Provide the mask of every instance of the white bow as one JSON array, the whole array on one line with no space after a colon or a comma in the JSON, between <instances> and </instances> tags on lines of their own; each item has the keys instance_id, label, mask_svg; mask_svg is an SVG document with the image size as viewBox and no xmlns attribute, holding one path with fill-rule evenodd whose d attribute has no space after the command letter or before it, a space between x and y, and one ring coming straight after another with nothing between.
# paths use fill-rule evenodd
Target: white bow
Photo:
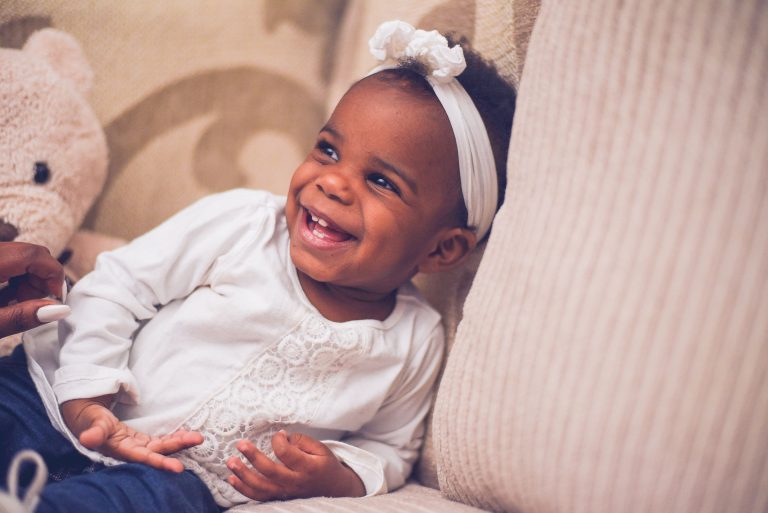
<instances>
[{"instance_id":1,"label":"white bow","mask_svg":"<svg viewBox=\"0 0 768 513\"><path fill-rule=\"evenodd\" d=\"M397 67L404 62L415 60L426 67L426 80L432 87L450 121L457 145L462 193L468 213L468 226L476 231L478 240L482 239L490 228L495 215L498 198L498 185L494 158L486 128L474 103L462 85L454 78L462 73L466 67L463 51L459 44L449 49L447 39L437 31L427 31L416 29L408 23L396 20L382 23L369 42L370 53L383 64L374 69L371 74L383 70Z\"/></svg>"}]
</instances>

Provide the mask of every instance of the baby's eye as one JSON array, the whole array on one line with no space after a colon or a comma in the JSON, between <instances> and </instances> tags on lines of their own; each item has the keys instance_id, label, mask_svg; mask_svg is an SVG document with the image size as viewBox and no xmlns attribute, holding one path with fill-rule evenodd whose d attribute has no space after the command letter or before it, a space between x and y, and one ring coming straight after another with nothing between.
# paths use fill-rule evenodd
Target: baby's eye
<instances>
[{"instance_id":1,"label":"baby's eye","mask_svg":"<svg viewBox=\"0 0 768 513\"><path fill-rule=\"evenodd\" d=\"M379 173L372 173L367 176L368 181L372 183L376 186L394 192L399 195L400 193L398 188L389 180L383 175Z\"/></svg>"},{"instance_id":2,"label":"baby's eye","mask_svg":"<svg viewBox=\"0 0 768 513\"><path fill-rule=\"evenodd\" d=\"M339 158L337 153L335 149L328 142L324 141L320 141L317 143L317 147L321 152L321 153L335 161L338 162Z\"/></svg>"}]
</instances>

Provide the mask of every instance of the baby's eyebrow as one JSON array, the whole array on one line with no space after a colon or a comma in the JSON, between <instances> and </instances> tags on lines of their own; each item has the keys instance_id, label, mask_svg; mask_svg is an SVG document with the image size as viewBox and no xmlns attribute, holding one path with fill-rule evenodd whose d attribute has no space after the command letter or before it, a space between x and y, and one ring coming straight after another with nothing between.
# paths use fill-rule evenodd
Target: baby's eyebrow
<instances>
[{"instance_id":1,"label":"baby's eyebrow","mask_svg":"<svg viewBox=\"0 0 768 513\"><path fill-rule=\"evenodd\" d=\"M343 135L331 126L327 124L320 130L320 133L324 132L328 132L329 133L335 138L343 142L344 138Z\"/></svg>"},{"instance_id":2,"label":"baby's eyebrow","mask_svg":"<svg viewBox=\"0 0 768 513\"><path fill-rule=\"evenodd\" d=\"M406 173L401 170L397 167L390 163L376 156L372 157L373 163L377 166L388 170L400 177L408 186L414 193L417 193L417 185L413 179Z\"/></svg>"}]
</instances>

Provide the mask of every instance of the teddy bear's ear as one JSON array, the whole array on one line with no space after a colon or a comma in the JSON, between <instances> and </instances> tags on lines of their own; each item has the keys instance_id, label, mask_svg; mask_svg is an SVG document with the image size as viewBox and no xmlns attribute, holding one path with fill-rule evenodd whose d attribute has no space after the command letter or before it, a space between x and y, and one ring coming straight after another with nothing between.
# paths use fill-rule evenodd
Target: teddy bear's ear
<instances>
[{"instance_id":1,"label":"teddy bear's ear","mask_svg":"<svg viewBox=\"0 0 768 513\"><path fill-rule=\"evenodd\" d=\"M24 46L23 50L45 61L63 78L73 83L78 91L85 96L90 92L93 82L93 71L80 45L73 37L66 33L52 28L46 28L32 34Z\"/></svg>"}]
</instances>

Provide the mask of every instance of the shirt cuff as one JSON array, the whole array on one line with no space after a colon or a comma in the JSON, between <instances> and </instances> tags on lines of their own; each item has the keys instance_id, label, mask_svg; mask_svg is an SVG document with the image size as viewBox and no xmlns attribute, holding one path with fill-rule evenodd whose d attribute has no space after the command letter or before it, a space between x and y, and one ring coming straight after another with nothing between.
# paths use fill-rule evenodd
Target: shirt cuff
<instances>
[{"instance_id":1,"label":"shirt cuff","mask_svg":"<svg viewBox=\"0 0 768 513\"><path fill-rule=\"evenodd\" d=\"M138 392L132 372L125 370L120 370L89 364L79 364L62 367L55 371L53 389L59 403L74 399L90 398L110 394L115 394L122 389L134 404L138 401Z\"/></svg>"},{"instance_id":2,"label":"shirt cuff","mask_svg":"<svg viewBox=\"0 0 768 513\"><path fill-rule=\"evenodd\" d=\"M379 458L373 454L357 447L339 441L331 440L327 440L322 442L333 452L336 457L352 469L358 476L364 484L366 491L365 497L384 494L388 491L382 464Z\"/></svg>"}]
</instances>

